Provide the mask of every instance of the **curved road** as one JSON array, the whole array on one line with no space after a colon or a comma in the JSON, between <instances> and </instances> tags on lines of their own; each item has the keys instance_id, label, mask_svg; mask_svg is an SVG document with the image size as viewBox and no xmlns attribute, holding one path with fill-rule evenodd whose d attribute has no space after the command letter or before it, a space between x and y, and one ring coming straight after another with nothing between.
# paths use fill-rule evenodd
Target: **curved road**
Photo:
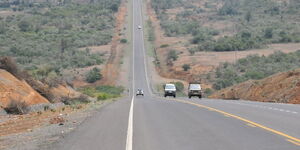
<instances>
[{"instance_id":1,"label":"curved road","mask_svg":"<svg viewBox=\"0 0 300 150\"><path fill-rule=\"evenodd\" d=\"M141 6L141 0L133 0L133 66L132 70L133 74L133 89L142 88L145 92L145 97L131 95L131 97L122 99L102 108L92 117L87 120L77 129L65 137L60 143L53 145L53 149L66 150L173 150L300 150L300 106L296 105L227 100L196 99L178 98L178 99L158 97L152 94L149 88L145 58L145 52L143 36L143 30L137 29L137 26L143 24Z\"/></svg>"}]
</instances>

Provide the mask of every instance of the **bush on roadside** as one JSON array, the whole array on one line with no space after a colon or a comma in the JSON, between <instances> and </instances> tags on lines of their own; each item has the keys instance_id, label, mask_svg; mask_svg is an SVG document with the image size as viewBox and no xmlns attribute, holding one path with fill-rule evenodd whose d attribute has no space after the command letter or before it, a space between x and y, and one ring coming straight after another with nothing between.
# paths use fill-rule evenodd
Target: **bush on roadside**
<instances>
[{"instance_id":1,"label":"bush on roadside","mask_svg":"<svg viewBox=\"0 0 300 150\"><path fill-rule=\"evenodd\" d=\"M100 73L100 69L99 69L95 67L96 68L91 69L87 74L86 77L86 81L90 83L93 83L101 79L102 79L102 74Z\"/></svg>"},{"instance_id":2,"label":"bush on roadside","mask_svg":"<svg viewBox=\"0 0 300 150\"><path fill-rule=\"evenodd\" d=\"M123 43L127 43L127 39L121 39L120 42Z\"/></svg>"},{"instance_id":3,"label":"bush on roadside","mask_svg":"<svg viewBox=\"0 0 300 150\"><path fill-rule=\"evenodd\" d=\"M85 104L91 102L88 97L88 96L82 94L78 97L74 98L65 97L61 98L61 102L65 104L66 105L70 105Z\"/></svg>"},{"instance_id":4,"label":"bush on roadside","mask_svg":"<svg viewBox=\"0 0 300 150\"><path fill-rule=\"evenodd\" d=\"M28 110L28 106L25 102L25 101L18 100L12 99L9 103L7 107L5 109L6 112L10 114L18 114L20 115L28 113L29 109Z\"/></svg>"},{"instance_id":5,"label":"bush on roadside","mask_svg":"<svg viewBox=\"0 0 300 150\"><path fill-rule=\"evenodd\" d=\"M182 67L184 71L187 71L191 68L189 64L184 64Z\"/></svg>"},{"instance_id":6,"label":"bush on roadside","mask_svg":"<svg viewBox=\"0 0 300 150\"><path fill-rule=\"evenodd\" d=\"M210 88L206 88L204 91L205 96L210 96L213 92L214 91Z\"/></svg>"},{"instance_id":7,"label":"bush on roadside","mask_svg":"<svg viewBox=\"0 0 300 150\"><path fill-rule=\"evenodd\" d=\"M181 82L170 82L176 86L176 90L180 92L183 92L184 88L184 84Z\"/></svg>"},{"instance_id":8,"label":"bush on roadside","mask_svg":"<svg viewBox=\"0 0 300 150\"><path fill-rule=\"evenodd\" d=\"M178 59L178 55L175 50L170 50L168 53L168 57L167 55L168 60L176 61Z\"/></svg>"},{"instance_id":9,"label":"bush on roadside","mask_svg":"<svg viewBox=\"0 0 300 150\"><path fill-rule=\"evenodd\" d=\"M102 85L104 86L90 87L86 87L79 90L82 92L82 93L87 95L98 99L99 100L104 100L114 98L120 97L124 90L124 88L119 86L120 87L110 86Z\"/></svg>"},{"instance_id":10,"label":"bush on roadside","mask_svg":"<svg viewBox=\"0 0 300 150\"><path fill-rule=\"evenodd\" d=\"M169 46L168 44L163 44L159 47L161 48L165 48Z\"/></svg>"}]
</instances>

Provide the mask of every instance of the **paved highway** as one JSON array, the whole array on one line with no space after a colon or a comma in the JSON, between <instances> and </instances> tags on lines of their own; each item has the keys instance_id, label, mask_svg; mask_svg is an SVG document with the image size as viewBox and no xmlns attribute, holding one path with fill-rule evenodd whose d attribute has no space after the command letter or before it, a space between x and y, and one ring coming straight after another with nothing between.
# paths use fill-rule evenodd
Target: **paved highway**
<instances>
[{"instance_id":1,"label":"paved highway","mask_svg":"<svg viewBox=\"0 0 300 150\"><path fill-rule=\"evenodd\" d=\"M134 94L129 97L115 102L102 108L92 117L87 120L77 129L65 137L60 143L53 145L53 149L66 150L81 150L85 149L90 150L300 150L300 105L281 104L228 100L194 99L190 100L186 98L164 98L153 95L150 90L145 61L145 52L143 36L143 30L137 29L137 25L143 25L141 0L133 0L133 49L132 86L133 91L138 88L144 89L145 93L144 97L135 97Z\"/></svg>"}]
</instances>

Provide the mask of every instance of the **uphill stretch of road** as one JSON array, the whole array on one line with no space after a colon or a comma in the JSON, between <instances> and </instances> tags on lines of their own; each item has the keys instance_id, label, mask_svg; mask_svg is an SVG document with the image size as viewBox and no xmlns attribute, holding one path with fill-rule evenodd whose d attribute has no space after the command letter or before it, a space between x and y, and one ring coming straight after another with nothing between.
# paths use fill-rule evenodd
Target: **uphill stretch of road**
<instances>
[{"instance_id":1,"label":"uphill stretch of road","mask_svg":"<svg viewBox=\"0 0 300 150\"><path fill-rule=\"evenodd\" d=\"M143 24L142 9L142 0L133 0L133 29L132 90L130 98L125 98L108 105L102 108L92 117L87 120L73 132L68 135L59 143L53 146L53 149L64 150L81 150L85 149L90 150L300 150L300 105L279 104L228 100L196 99L179 98L175 99L171 98L164 98L153 95L149 87L145 57L143 30L136 27ZM145 92L145 96L134 96L134 90L141 87Z\"/></svg>"}]
</instances>

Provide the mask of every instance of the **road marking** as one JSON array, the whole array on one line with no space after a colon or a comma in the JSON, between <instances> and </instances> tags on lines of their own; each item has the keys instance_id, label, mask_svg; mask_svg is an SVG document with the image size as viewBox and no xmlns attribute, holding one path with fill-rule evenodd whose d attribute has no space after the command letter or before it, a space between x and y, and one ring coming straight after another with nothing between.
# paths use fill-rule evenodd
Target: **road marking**
<instances>
[{"instance_id":1,"label":"road marking","mask_svg":"<svg viewBox=\"0 0 300 150\"><path fill-rule=\"evenodd\" d=\"M183 100L173 99L168 99L171 100L176 101L181 103L190 104L198 107L207 109L212 110L219 113L223 114L242 121L248 123L265 130L273 133L284 137L289 139L290 140L294 142L299 142L300 144L300 139L286 134L282 132L276 130L265 126L260 124L246 119L239 116L234 115L217 109L203 105L196 103Z\"/></svg>"},{"instance_id":2,"label":"road marking","mask_svg":"<svg viewBox=\"0 0 300 150\"><path fill-rule=\"evenodd\" d=\"M133 113L134 99L134 95L132 98L129 114L128 124L127 135L126 146L126 150L132 150L133 136Z\"/></svg>"},{"instance_id":3,"label":"road marking","mask_svg":"<svg viewBox=\"0 0 300 150\"><path fill-rule=\"evenodd\" d=\"M297 142L289 139L285 139L288 141L298 146L300 146L300 143Z\"/></svg>"},{"instance_id":4,"label":"road marking","mask_svg":"<svg viewBox=\"0 0 300 150\"><path fill-rule=\"evenodd\" d=\"M231 117L225 114L222 114L226 117Z\"/></svg>"},{"instance_id":5,"label":"road marking","mask_svg":"<svg viewBox=\"0 0 300 150\"><path fill-rule=\"evenodd\" d=\"M132 9L132 16L133 14L132 21L132 51L133 49L132 56L132 75L132 98L130 106L128 121L127 135L126 140L126 145L125 149L128 150L132 150L133 140L133 109L134 105L135 85L135 74L134 76L135 70L135 63L134 59L135 55L135 44L134 40L135 36L134 35L135 31L134 24L134 12ZM132 2L132 6L134 9L134 2Z\"/></svg>"},{"instance_id":6,"label":"road marking","mask_svg":"<svg viewBox=\"0 0 300 150\"><path fill-rule=\"evenodd\" d=\"M238 102L234 102L226 101L226 103L228 103L240 105L255 107L257 108L268 109L276 111L284 112L289 113L298 114L298 112L293 111L279 108L275 108L274 106L274 108L269 106L264 106L252 104L246 104ZM291 105L289 104L284 104L287 105Z\"/></svg>"},{"instance_id":7,"label":"road marking","mask_svg":"<svg viewBox=\"0 0 300 150\"><path fill-rule=\"evenodd\" d=\"M251 127L257 127L255 125L248 123L246 124Z\"/></svg>"}]
</instances>

